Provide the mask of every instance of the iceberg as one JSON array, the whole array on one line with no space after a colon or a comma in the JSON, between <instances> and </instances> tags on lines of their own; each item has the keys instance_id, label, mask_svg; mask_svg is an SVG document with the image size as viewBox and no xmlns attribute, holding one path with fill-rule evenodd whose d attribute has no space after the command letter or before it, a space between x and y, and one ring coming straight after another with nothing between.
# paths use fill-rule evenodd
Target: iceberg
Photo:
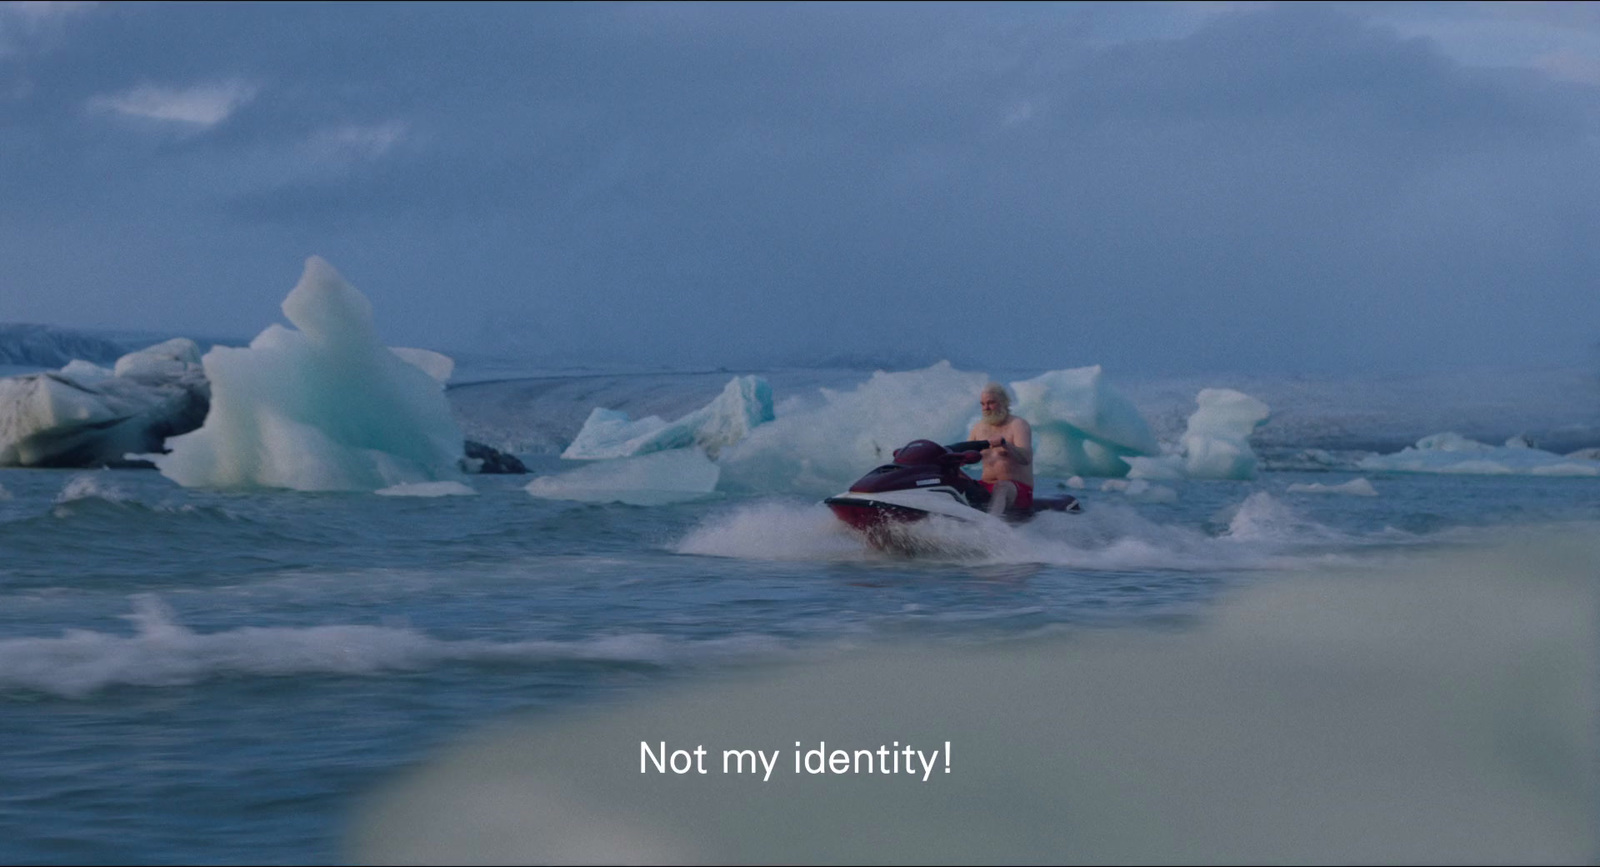
<instances>
[{"instance_id":1,"label":"iceberg","mask_svg":"<svg viewBox=\"0 0 1600 867\"><path fill-rule=\"evenodd\" d=\"M1356 463L1358 467L1367 471L1453 474L1566 476L1600 477L1600 461L1573 455L1564 456L1532 447L1520 436L1509 438L1505 445L1498 447L1470 439L1452 431L1421 438L1415 445L1393 454L1367 456Z\"/></svg>"},{"instance_id":2,"label":"iceberg","mask_svg":"<svg viewBox=\"0 0 1600 867\"><path fill-rule=\"evenodd\" d=\"M836 492L875 463L887 461L895 449L914 439L926 438L948 443L965 439L980 389L986 380L982 374L958 371L944 360L926 369L897 372L875 371L867 381L848 391L819 388L816 399L786 401L771 422L760 426L718 455L725 489L758 491L792 490L823 494Z\"/></svg>"},{"instance_id":3,"label":"iceberg","mask_svg":"<svg viewBox=\"0 0 1600 867\"><path fill-rule=\"evenodd\" d=\"M756 376L740 376L731 380L717 397L705 406L669 423L654 415L633 421L625 412L595 407L577 435L561 456L570 460L605 460L697 446L713 459L724 449L742 440L752 429L774 419L772 390L765 380Z\"/></svg>"},{"instance_id":4,"label":"iceberg","mask_svg":"<svg viewBox=\"0 0 1600 867\"><path fill-rule=\"evenodd\" d=\"M178 338L120 357L112 370L83 360L72 360L60 370L0 378L0 466L79 468L122 464L128 454L160 451L165 440L197 429L206 417L211 396L196 342L185 338Z\"/></svg>"},{"instance_id":5,"label":"iceberg","mask_svg":"<svg viewBox=\"0 0 1600 867\"><path fill-rule=\"evenodd\" d=\"M436 375L445 367L434 358L420 367L378 342L370 302L319 256L308 259L301 279L281 304L283 312L298 331L274 324L262 331L246 348L216 346L201 359L211 390L211 408L202 428L167 441L171 453L152 458L162 473L185 487L249 488L265 487L315 491L375 491L400 485L460 480L464 441Z\"/></svg>"},{"instance_id":6,"label":"iceberg","mask_svg":"<svg viewBox=\"0 0 1600 867\"><path fill-rule=\"evenodd\" d=\"M1126 457L1158 454L1160 448L1148 423L1132 403L1106 383L1101 366L1095 366L1047 372L1035 378L1009 384L1016 398L1013 412L1029 421L1033 429L1036 474L1117 477L1127 475L1130 466Z\"/></svg>"},{"instance_id":7,"label":"iceberg","mask_svg":"<svg viewBox=\"0 0 1600 867\"><path fill-rule=\"evenodd\" d=\"M719 477L719 467L697 448L684 448L592 463L564 473L536 478L524 487L528 493L536 498L597 503L620 503L644 506L651 506L690 501L707 497L715 491Z\"/></svg>"},{"instance_id":8,"label":"iceberg","mask_svg":"<svg viewBox=\"0 0 1600 867\"><path fill-rule=\"evenodd\" d=\"M112 370L113 376L148 382L161 382L203 379L204 374L199 346L194 340L179 337L122 356L116 361Z\"/></svg>"},{"instance_id":9,"label":"iceberg","mask_svg":"<svg viewBox=\"0 0 1600 867\"><path fill-rule=\"evenodd\" d=\"M1249 444L1249 437L1271 414L1265 403L1235 390L1207 388L1200 391L1197 397L1198 408L1189 418L1186 430L1173 452L1156 457L1127 457L1130 478L1159 479L1220 479L1247 480L1255 478L1258 461Z\"/></svg>"},{"instance_id":10,"label":"iceberg","mask_svg":"<svg viewBox=\"0 0 1600 867\"><path fill-rule=\"evenodd\" d=\"M80 384L97 384L112 378L116 375L114 369L102 367L91 362L76 359L69 362L58 371L64 376Z\"/></svg>"},{"instance_id":11,"label":"iceberg","mask_svg":"<svg viewBox=\"0 0 1600 867\"><path fill-rule=\"evenodd\" d=\"M975 421L978 393L989 377L981 373L960 371L943 361L922 370L894 372L878 371L851 391L819 388L820 401L789 400L780 406L775 420L755 430L719 456L726 488L744 490L794 490L831 494L860 476L864 469L889 460L893 450L919 437L947 443L964 440ZM1011 383L1014 411L1033 426L1036 473L1052 476L1124 475L1127 471L1123 456L1155 453L1160 448L1148 425L1133 404L1107 384L1099 366L1048 372L1029 380Z\"/></svg>"}]
</instances>

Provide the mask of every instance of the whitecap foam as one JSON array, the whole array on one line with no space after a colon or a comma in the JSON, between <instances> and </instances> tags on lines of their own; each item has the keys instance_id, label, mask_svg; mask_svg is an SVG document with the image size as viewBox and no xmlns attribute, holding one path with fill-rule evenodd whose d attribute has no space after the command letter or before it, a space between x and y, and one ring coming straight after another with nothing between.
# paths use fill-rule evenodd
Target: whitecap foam
<instances>
[{"instance_id":1,"label":"whitecap foam","mask_svg":"<svg viewBox=\"0 0 1600 867\"><path fill-rule=\"evenodd\" d=\"M553 661L637 663L663 665L777 652L783 644L767 636L739 635L707 641L688 641L647 634L605 636L577 641L452 641L436 639L410 627L347 625L244 627L204 634L181 625L171 608L154 595L134 597L134 634L129 636L69 628L58 638L0 638L0 690L31 690L68 697L83 697L113 686L170 687L188 685L224 676L373 675L399 670L414 670L455 662L535 663Z\"/></svg>"},{"instance_id":2,"label":"whitecap foam","mask_svg":"<svg viewBox=\"0 0 1600 867\"><path fill-rule=\"evenodd\" d=\"M1079 515L1045 513L1026 524L1008 528L1014 534L992 549L989 561L999 563L1037 563L1076 569L1115 572L1167 571L1188 572L1293 568L1302 563L1290 553L1294 537L1253 540L1210 534L1190 526L1158 522L1139 513L1133 505L1120 505L1101 502Z\"/></svg>"},{"instance_id":3,"label":"whitecap foam","mask_svg":"<svg viewBox=\"0 0 1600 867\"><path fill-rule=\"evenodd\" d=\"M889 554L880 553L819 503L807 505L789 501L746 504L704 520L673 548L677 553L754 560L801 561L841 561L911 556L919 560L960 562L973 565L1045 565L1102 571L1200 571L1293 568L1303 562L1291 554L1295 543L1324 543L1332 534L1327 528L1300 519L1269 498L1240 506L1228 533L1214 536L1192 527L1151 521L1129 506L1100 503L1081 514L1042 513L1026 524L1015 525L995 520L963 521L936 517L894 528Z\"/></svg>"},{"instance_id":4,"label":"whitecap foam","mask_svg":"<svg viewBox=\"0 0 1600 867\"><path fill-rule=\"evenodd\" d=\"M1345 538L1334 530L1303 517L1291 507L1264 491L1256 491L1248 496L1242 503L1225 511L1228 526L1223 538L1230 540L1277 545L1301 543L1319 543Z\"/></svg>"},{"instance_id":5,"label":"whitecap foam","mask_svg":"<svg viewBox=\"0 0 1600 867\"><path fill-rule=\"evenodd\" d=\"M788 502L764 502L741 507L705 520L674 547L675 553L757 560L802 561L829 561L861 558L865 552L861 539L834 517L828 509L820 505Z\"/></svg>"},{"instance_id":6,"label":"whitecap foam","mask_svg":"<svg viewBox=\"0 0 1600 867\"><path fill-rule=\"evenodd\" d=\"M889 554L884 554L868 545L863 535L844 524L825 505L788 502L765 502L743 506L705 520L673 548L678 553L755 560L798 561L842 561L911 555L921 559L1013 563L1005 551L1016 548L1017 536L1008 524L992 519L973 523L936 516L917 522L892 526L888 531Z\"/></svg>"},{"instance_id":7,"label":"whitecap foam","mask_svg":"<svg viewBox=\"0 0 1600 867\"><path fill-rule=\"evenodd\" d=\"M97 499L119 504L128 502L135 499L120 487L97 474L79 474L71 478L53 502L58 506L85 499Z\"/></svg>"}]
</instances>

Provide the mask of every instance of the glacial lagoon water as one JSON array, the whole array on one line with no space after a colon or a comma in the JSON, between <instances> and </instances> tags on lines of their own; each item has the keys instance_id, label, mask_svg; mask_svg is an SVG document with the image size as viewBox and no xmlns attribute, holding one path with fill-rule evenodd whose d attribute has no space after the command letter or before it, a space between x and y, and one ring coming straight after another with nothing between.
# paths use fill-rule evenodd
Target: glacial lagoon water
<instances>
[{"instance_id":1,"label":"glacial lagoon water","mask_svg":"<svg viewBox=\"0 0 1600 867\"><path fill-rule=\"evenodd\" d=\"M1466 861L1478 831L1506 842L1486 858L1593 861L1596 574L1600 574L1600 490L1594 477L1376 472L1271 459L1255 479L1076 488L1086 510L986 534L935 525L931 553L911 559L874 553L837 523L809 489L740 490L654 506L531 497L526 476L471 476L469 496L185 489L154 471L0 470L0 863L310 863L419 860L1060 859L1389 858ZM771 736L759 710L791 720L775 747L845 737L843 723L908 715L953 746L952 774L921 789L769 788L767 814L746 794L694 790L695 780L638 774L638 739L675 736L689 746L695 719L727 738ZM466 746L511 737L472 796L440 783L436 802L414 793ZM744 824L689 835L699 799ZM914 697L861 686L860 679L905 669ZM1132 793L1152 799L1110 823L1083 818ZM1031 825L1043 836L997 835L1009 815L1057 816ZM539 477L571 468L549 453L527 455ZM1400 783L1380 776L1392 753L1415 759ZM701 404L726 377L703 377L705 389L677 400L684 410ZM711 690L670 722L651 710ZM619 781L606 789L579 759L603 762ZM865 815L890 834L839 833ZM1358 585L1377 594L1358 606L1337 596ZM986 665L1035 667L995 679ZM781 688L791 676L817 692ZM1270 775L1294 767L1293 785Z\"/></svg>"}]
</instances>

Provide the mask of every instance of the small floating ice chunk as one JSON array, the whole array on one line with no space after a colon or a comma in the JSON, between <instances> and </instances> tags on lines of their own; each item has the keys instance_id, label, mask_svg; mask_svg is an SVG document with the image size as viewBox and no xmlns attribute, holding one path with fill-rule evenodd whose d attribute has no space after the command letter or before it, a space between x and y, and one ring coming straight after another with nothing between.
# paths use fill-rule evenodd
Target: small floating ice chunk
<instances>
[{"instance_id":1,"label":"small floating ice chunk","mask_svg":"<svg viewBox=\"0 0 1600 867\"><path fill-rule=\"evenodd\" d=\"M1134 501L1150 503L1175 503L1179 499L1176 490L1162 485L1153 485L1145 479L1108 479L1101 484L1100 491L1105 492L1117 492Z\"/></svg>"},{"instance_id":2,"label":"small floating ice chunk","mask_svg":"<svg viewBox=\"0 0 1600 867\"><path fill-rule=\"evenodd\" d=\"M602 460L697 446L714 458L722 449L742 441L752 429L774 419L772 390L765 380L756 376L740 376L732 379L718 396L705 406L670 423L656 416L633 420L624 412L598 407L594 408L582 428L561 457L572 460Z\"/></svg>"},{"instance_id":3,"label":"small floating ice chunk","mask_svg":"<svg viewBox=\"0 0 1600 867\"><path fill-rule=\"evenodd\" d=\"M1257 459L1248 442L1249 437L1269 416L1270 411L1265 403L1235 390L1207 388L1197 395L1198 409L1190 418L1182 443L1185 475L1195 479L1251 479L1255 477Z\"/></svg>"},{"instance_id":4,"label":"small floating ice chunk","mask_svg":"<svg viewBox=\"0 0 1600 867\"><path fill-rule=\"evenodd\" d=\"M1249 436L1269 417L1270 411L1265 403L1235 390L1206 388L1200 391L1197 397L1198 408L1189 418L1186 431L1174 451L1158 457L1128 458L1129 478L1164 479L1224 479L1247 480L1255 478L1258 460L1249 443Z\"/></svg>"},{"instance_id":5,"label":"small floating ice chunk","mask_svg":"<svg viewBox=\"0 0 1600 867\"><path fill-rule=\"evenodd\" d=\"M715 490L719 476L718 466L696 448L655 452L638 456L598 462L556 475L537 477L524 488L528 493L536 498L599 503L619 502L632 505L651 506L690 501L710 496Z\"/></svg>"},{"instance_id":6,"label":"small floating ice chunk","mask_svg":"<svg viewBox=\"0 0 1600 867\"><path fill-rule=\"evenodd\" d=\"M436 482L409 483L396 485L378 490L376 494L384 496L409 497L432 497L476 495L477 491L465 483L454 481L440 481Z\"/></svg>"},{"instance_id":7,"label":"small floating ice chunk","mask_svg":"<svg viewBox=\"0 0 1600 867\"><path fill-rule=\"evenodd\" d=\"M1519 437L1513 437L1506 446L1498 447L1468 439L1451 431L1422 438L1414 447L1408 447L1397 453L1364 457L1357 465L1360 469L1371 471L1479 475L1600 476L1600 462L1559 455L1532 447Z\"/></svg>"},{"instance_id":8,"label":"small floating ice chunk","mask_svg":"<svg viewBox=\"0 0 1600 867\"><path fill-rule=\"evenodd\" d=\"M1341 484L1333 485L1328 485L1321 483L1295 483L1288 486L1287 491L1291 493L1319 493L1342 494L1361 496L1377 496L1378 492L1371 483L1365 477L1359 477Z\"/></svg>"}]
</instances>

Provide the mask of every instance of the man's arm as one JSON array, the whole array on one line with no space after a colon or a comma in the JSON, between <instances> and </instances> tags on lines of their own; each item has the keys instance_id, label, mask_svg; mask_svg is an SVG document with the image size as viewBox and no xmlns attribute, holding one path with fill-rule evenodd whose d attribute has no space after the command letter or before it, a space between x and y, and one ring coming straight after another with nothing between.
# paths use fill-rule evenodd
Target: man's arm
<instances>
[{"instance_id":1,"label":"man's arm","mask_svg":"<svg viewBox=\"0 0 1600 867\"><path fill-rule=\"evenodd\" d=\"M1033 453L1031 437L1031 426L1025 420L1017 419L1017 423L1011 431L1012 437L1007 439L1006 444L1012 455L1020 464L1031 465L1033 461Z\"/></svg>"}]
</instances>

